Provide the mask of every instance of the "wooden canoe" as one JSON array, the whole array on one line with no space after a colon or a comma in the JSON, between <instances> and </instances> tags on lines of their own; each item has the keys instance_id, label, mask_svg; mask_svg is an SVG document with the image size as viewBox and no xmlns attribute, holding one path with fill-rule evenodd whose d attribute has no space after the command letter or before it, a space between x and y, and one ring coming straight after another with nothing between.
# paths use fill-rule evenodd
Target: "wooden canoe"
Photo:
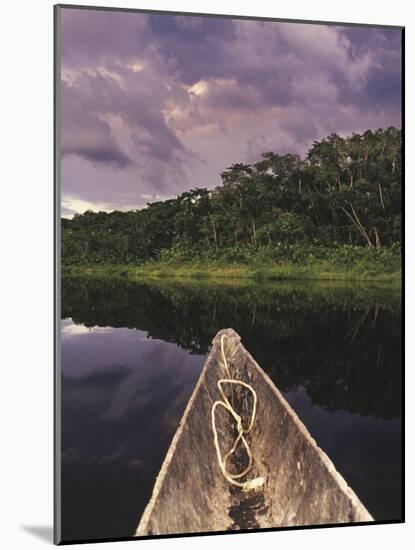
<instances>
[{"instance_id":1,"label":"wooden canoe","mask_svg":"<svg viewBox=\"0 0 415 550\"><path fill-rule=\"evenodd\" d=\"M373 521L372 517L326 455L318 446L296 414L270 379L241 344L239 335L230 328L219 332L213 341L211 350L166 456L155 484L152 496L137 527L136 536L191 533L218 532L224 531ZM232 377L246 382L254 388L258 397L256 420L247 438L253 455L253 470L245 477L262 476L265 481L262 487L253 491L245 491L229 483L222 474L215 449L211 421L212 404L220 398L217 383L220 378L226 378L221 351L221 336L224 335L225 349ZM224 452L232 446L235 434L231 416L225 411L218 417L218 432ZM248 406L247 394L242 391L234 391L235 408L241 411Z\"/></svg>"}]
</instances>

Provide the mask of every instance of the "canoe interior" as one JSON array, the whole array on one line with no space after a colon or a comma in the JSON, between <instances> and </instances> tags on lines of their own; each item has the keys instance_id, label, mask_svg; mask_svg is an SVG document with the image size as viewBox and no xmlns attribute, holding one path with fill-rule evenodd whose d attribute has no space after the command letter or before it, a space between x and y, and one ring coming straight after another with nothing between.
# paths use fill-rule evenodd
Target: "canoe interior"
<instances>
[{"instance_id":1,"label":"canoe interior","mask_svg":"<svg viewBox=\"0 0 415 550\"><path fill-rule=\"evenodd\" d=\"M213 340L212 348L157 478L152 497L141 519L137 531L137 536L265 528L373 521L372 517L326 455L316 444L305 427L272 382L241 344L239 335L230 328L219 332ZM227 377L222 361L220 342L222 334L226 335L225 348L232 377L250 383L257 393L258 399L256 421L247 437L254 459L253 470L247 474L246 480L260 475L266 479L262 489L245 492L229 483L221 473L214 446L211 424L211 410L213 402L220 398L216 381ZM217 423L220 444L223 454L231 447L236 434L235 423L226 411L218 408ZM234 388L233 396L229 386L228 398L233 399L234 407L242 417L244 426L248 424L253 402L249 392L241 387ZM235 459L228 466L232 472L241 471L246 461L246 452L235 452Z\"/></svg>"}]
</instances>

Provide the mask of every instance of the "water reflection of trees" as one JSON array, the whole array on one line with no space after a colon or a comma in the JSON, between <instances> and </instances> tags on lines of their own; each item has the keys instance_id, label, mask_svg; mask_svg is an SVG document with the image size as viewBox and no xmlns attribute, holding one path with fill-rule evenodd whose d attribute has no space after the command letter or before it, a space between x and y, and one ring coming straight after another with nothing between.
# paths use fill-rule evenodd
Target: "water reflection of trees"
<instances>
[{"instance_id":1,"label":"water reflection of trees","mask_svg":"<svg viewBox=\"0 0 415 550\"><path fill-rule=\"evenodd\" d=\"M241 286L155 282L147 283L116 279L64 278L62 286L62 317L71 317L77 324L135 328L148 331L150 337L172 342L194 353L206 354L215 333L221 328L232 327L241 334L245 346L283 392L304 386L314 402L330 410L341 409L388 418L398 418L401 412L401 318L399 293L390 288L372 286L296 285L290 284Z\"/></svg>"}]
</instances>

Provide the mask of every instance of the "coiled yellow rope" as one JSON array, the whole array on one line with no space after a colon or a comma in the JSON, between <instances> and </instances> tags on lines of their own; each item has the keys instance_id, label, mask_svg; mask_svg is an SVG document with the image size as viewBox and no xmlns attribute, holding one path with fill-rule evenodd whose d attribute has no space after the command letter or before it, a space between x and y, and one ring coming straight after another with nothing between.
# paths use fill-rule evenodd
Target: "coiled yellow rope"
<instances>
[{"instance_id":1,"label":"coiled yellow rope","mask_svg":"<svg viewBox=\"0 0 415 550\"><path fill-rule=\"evenodd\" d=\"M232 484L241 488L245 491L255 489L261 487L264 483L264 477L259 477L243 482L237 481L251 470L253 462L252 453L249 445L244 436L250 432L255 421L257 402L257 396L255 390L248 384L240 380L232 379L230 373L224 349L224 341L225 335L221 336L221 350L223 362L228 378L219 379L217 385L223 400L218 400L214 402L211 410L211 420L215 446L218 459L221 470L225 478ZM251 393L253 397L253 408L250 422L247 428L243 427L241 417L233 408L225 394L222 387L225 384L240 385L248 389ZM230 413L236 421L238 434L231 448L223 458L220 450L216 425L216 419L215 412L217 407L222 407ZM244 445L248 458L248 465L241 473L233 474L227 470L226 465L228 459L235 451L240 441Z\"/></svg>"}]
</instances>

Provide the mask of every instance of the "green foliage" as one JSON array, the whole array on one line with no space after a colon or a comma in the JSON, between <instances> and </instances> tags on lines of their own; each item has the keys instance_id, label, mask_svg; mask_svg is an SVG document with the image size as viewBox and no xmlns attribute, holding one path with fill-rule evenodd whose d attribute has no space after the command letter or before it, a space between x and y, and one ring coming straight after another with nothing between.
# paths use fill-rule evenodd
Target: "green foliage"
<instances>
[{"instance_id":1,"label":"green foliage","mask_svg":"<svg viewBox=\"0 0 415 550\"><path fill-rule=\"evenodd\" d=\"M62 218L62 262L63 266L108 265L118 264L138 266L155 261L170 264L181 262L223 262L243 264L272 262L305 265L326 261L347 266L351 261L364 263L367 270L373 264L377 270L382 262L387 273L396 267L401 236L401 132L393 127L353 135L347 138L333 134L312 146L305 160L293 154L280 155L270 152L264 153L259 161L253 165L235 164L222 173L222 185L212 190L196 188L181 194L175 199L147 204L148 208L127 212L95 213L88 211L69 220ZM394 254L385 250L394 246Z\"/></svg>"},{"instance_id":2,"label":"green foliage","mask_svg":"<svg viewBox=\"0 0 415 550\"><path fill-rule=\"evenodd\" d=\"M196 251L191 248L182 249L178 247L164 252L161 259L152 260L138 266L97 265L69 266L64 267L64 273L68 274L121 276L131 279L146 277L156 278L165 277L173 278L222 279L255 280L310 280L375 281L393 283L398 288L401 283L401 257L399 244L377 250L366 247L347 245L336 245L332 247L302 243L287 244L279 243L275 245L241 245L234 247Z\"/></svg>"}]
</instances>

